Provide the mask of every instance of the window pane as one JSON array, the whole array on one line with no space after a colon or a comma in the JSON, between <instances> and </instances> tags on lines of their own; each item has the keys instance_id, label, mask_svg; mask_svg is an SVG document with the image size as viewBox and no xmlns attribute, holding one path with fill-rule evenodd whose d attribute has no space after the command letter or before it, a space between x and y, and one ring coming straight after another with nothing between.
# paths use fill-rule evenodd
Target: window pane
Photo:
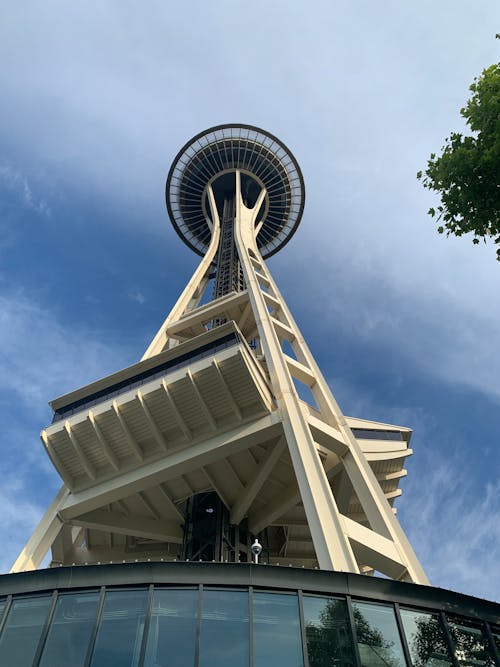
<instances>
[{"instance_id":1,"label":"window pane","mask_svg":"<svg viewBox=\"0 0 500 667\"><path fill-rule=\"evenodd\" d=\"M491 630L496 647L498 652L500 652L500 629L495 628L491 626Z\"/></svg>"},{"instance_id":2,"label":"window pane","mask_svg":"<svg viewBox=\"0 0 500 667\"><path fill-rule=\"evenodd\" d=\"M364 667L404 667L405 663L401 642L396 622L395 613L392 607L358 602L353 602L353 610L356 626L357 638L361 661Z\"/></svg>"},{"instance_id":3,"label":"window pane","mask_svg":"<svg viewBox=\"0 0 500 667\"><path fill-rule=\"evenodd\" d=\"M6 602L5 599L1 599L0 602L0 622L1 622L3 614L3 610L4 612Z\"/></svg>"},{"instance_id":4,"label":"window pane","mask_svg":"<svg viewBox=\"0 0 500 667\"><path fill-rule=\"evenodd\" d=\"M203 602L200 641L200 667L248 667L249 656L248 592L205 590L203 594Z\"/></svg>"},{"instance_id":5,"label":"window pane","mask_svg":"<svg viewBox=\"0 0 500 667\"><path fill-rule=\"evenodd\" d=\"M198 590L183 590L155 589L154 594L151 619L149 629L144 667L168 667L173 664L177 667L193 667L194 661L196 637L196 625L198 601Z\"/></svg>"},{"instance_id":6,"label":"window pane","mask_svg":"<svg viewBox=\"0 0 500 667\"><path fill-rule=\"evenodd\" d=\"M277 667L283 665L290 667L303 667L302 647L298 603L296 595L290 595L255 592L253 598L254 623L253 632L254 656L254 667Z\"/></svg>"},{"instance_id":7,"label":"window pane","mask_svg":"<svg viewBox=\"0 0 500 667\"><path fill-rule=\"evenodd\" d=\"M310 667L348 667L354 664L353 649L348 619L346 601L336 599L304 596L303 601L307 649Z\"/></svg>"},{"instance_id":8,"label":"window pane","mask_svg":"<svg viewBox=\"0 0 500 667\"><path fill-rule=\"evenodd\" d=\"M13 601L0 640L0 664L18 667L31 667L36 650L51 602L51 596L19 599Z\"/></svg>"},{"instance_id":9,"label":"window pane","mask_svg":"<svg viewBox=\"0 0 500 667\"><path fill-rule=\"evenodd\" d=\"M460 665L473 667L492 666L495 664L493 659L489 652L488 643L480 628L465 620L455 620L447 619L450 630L455 647L455 655Z\"/></svg>"},{"instance_id":10,"label":"window pane","mask_svg":"<svg viewBox=\"0 0 500 667\"><path fill-rule=\"evenodd\" d=\"M99 595L96 591L89 593L80 593L64 594L59 596L43 652L40 667L79 667L84 665L91 634L95 624L98 599Z\"/></svg>"},{"instance_id":11,"label":"window pane","mask_svg":"<svg viewBox=\"0 0 500 667\"><path fill-rule=\"evenodd\" d=\"M400 613L412 661L414 667L445 667L453 663L452 662L443 632L438 617L431 614L401 609Z\"/></svg>"},{"instance_id":12,"label":"window pane","mask_svg":"<svg viewBox=\"0 0 500 667\"><path fill-rule=\"evenodd\" d=\"M105 599L91 665L95 667L136 667L139 659L143 632L147 598L147 590L133 590L129 591L106 591Z\"/></svg>"}]
</instances>

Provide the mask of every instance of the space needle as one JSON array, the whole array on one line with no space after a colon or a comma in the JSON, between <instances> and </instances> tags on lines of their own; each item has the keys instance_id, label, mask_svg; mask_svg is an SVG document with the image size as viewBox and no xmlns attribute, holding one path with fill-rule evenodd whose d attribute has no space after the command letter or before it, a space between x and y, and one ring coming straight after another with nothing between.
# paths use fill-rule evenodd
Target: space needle
<instances>
[{"instance_id":1,"label":"space needle","mask_svg":"<svg viewBox=\"0 0 500 667\"><path fill-rule=\"evenodd\" d=\"M8 574L0 577L0 664L48 667L123 665L155 667L168 665L266 667L289 664L304 667L422 667L499 664L500 624L498 604L432 587L397 518L395 502L402 494L399 483L406 476L405 459L412 454L410 428L343 414L264 260L283 249L299 227L306 195L301 170L290 150L272 134L248 124L225 124L205 130L185 144L174 159L165 186L169 218L181 240L202 259L139 362L51 401L53 420L41 433L42 445L61 479L61 488ZM329 303L313 291L318 331Z\"/></svg>"}]
</instances>

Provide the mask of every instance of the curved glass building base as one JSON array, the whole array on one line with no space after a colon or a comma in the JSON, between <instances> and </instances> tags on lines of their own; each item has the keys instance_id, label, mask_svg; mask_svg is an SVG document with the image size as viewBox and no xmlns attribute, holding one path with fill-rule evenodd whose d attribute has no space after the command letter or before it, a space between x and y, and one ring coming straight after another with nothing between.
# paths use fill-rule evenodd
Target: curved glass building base
<instances>
[{"instance_id":1,"label":"curved glass building base","mask_svg":"<svg viewBox=\"0 0 500 667\"><path fill-rule=\"evenodd\" d=\"M111 666L154 667L285 667L488 667L497 664L500 639L500 605L446 590L352 574L260 565L195 562L155 563L65 567L0 576L0 665L20 667L107 667Z\"/></svg>"}]
</instances>

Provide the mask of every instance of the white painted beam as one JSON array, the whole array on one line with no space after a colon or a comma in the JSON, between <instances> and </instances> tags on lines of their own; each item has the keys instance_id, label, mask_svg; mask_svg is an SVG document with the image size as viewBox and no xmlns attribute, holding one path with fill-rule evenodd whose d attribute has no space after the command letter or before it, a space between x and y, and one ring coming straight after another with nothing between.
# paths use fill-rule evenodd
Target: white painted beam
<instances>
[{"instance_id":1,"label":"white painted beam","mask_svg":"<svg viewBox=\"0 0 500 667\"><path fill-rule=\"evenodd\" d=\"M93 466L81 448L71 427L68 421L66 421L64 427L66 433L68 438L71 443L76 454L86 473L92 480L96 480L96 472Z\"/></svg>"},{"instance_id":2,"label":"white painted beam","mask_svg":"<svg viewBox=\"0 0 500 667\"><path fill-rule=\"evenodd\" d=\"M114 400L112 406L126 440L130 448L133 452L138 461L142 462L144 459L144 454L141 448L127 425L123 416L120 411L119 405L116 400Z\"/></svg>"},{"instance_id":3,"label":"white painted beam","mask_svg":"<svg viewBox=\"0 0 500 667\"><path fill-rule=\"evenodd\" d=\"M341 457L348 451L343 434L336 428L328 424L312 415L308 415L308 423L311 429L311 432L315 442L331 451Z\"/></svg>"},{"instance_id":4,"label":"white painted beam","mask_svg":"<svg viewBox=\"0 0 500 667\"><path fill-rule=\"evenodd\" d=\"M240 409L233 397L232 393L229 388L223 376L217 360L213 358L212 365L215 371L216 376L220 385L223 389L227 399L231 406L233 411L240 421L242 419L242 414Z\"/></svg>"},{"instance_id":5,"label":"white painted beam","mask_svg":"<svg viewBox=\"0 0 500 667\"><path fill-rule=\"evenodd\" d=\"M139 389L137 392L137 397L140 404L145 417L151 431L159 447L164 451L168 451L168 446L164 436L163 436L152 416L150 411L146 403L142 393Z\"/></svg>"},{"instance_id":6,"label":"white painted beam","mask_svg":"<svg viewBox=\"0 0 500 667\"><path fill-rule=\"evenodd\" d=\"M69 488L73 488L74 482L73 477L69 473L59 457L51 443L46 430L41 431L41 439L47 451L48 456L49 456L60 475L63 481Z\"/></svg>"},{"instance_id":7,"label":"white painted beam","mask_svg":"<svg viewBox=\"0 0 500 667\"><path fill-rule=\"evenodd\" d=\"M92 410L89 410L88 415L88 419L99 442L101 446L103 452L106 457L113 468L117 471L120 469L119 462L111 447L106 440L103 433L96 420Z\"/></svg>"},{"instance_id":8,"label":"white painted beam","mask_svg":"<svg viewBox=\"0 0 500 667\"><path fill-rule=\"evenodd\" d=\"M216 478L215 474L209 471L206 467L202 467L202 470L212 488L217 494L220 499L227 509L230 507L230 504L224 493L221 488L219 482Z\"/></svg>"},{"instance_id":9,"label":"white painted beam","mask_svg":"<svg viewBox=\"0 0 500 667\"><path fill-rule=\"evenodd\" d=\"M102 510L94 510L74 518L70 521L71 525L80 526L91 529L125 535L129 535L161 542L170 542L181 544L183 540L183 532L181 528L175 521L167 520L160 520L143 517L125 517L119 513Z\"/></svg>"},{"instance_id":10,"label":"white painted beam","mask_svg":"<svg viewBox=\"0 0 500 667\"><path fill-rule=\"evenodd\" d=\"M197 385L193 375L189 369L186 372L186 376L189 381L194 392L197 398L202 411L206 418L213 432L217 430L217 425L215 420L212 414Z\"/></svg>"},{"instance_id":11,"label":"white painted beam","mask_svg":"<svg viewBox=\"0 0 500 667\"><path fill-rule=\"evenodd\" d=\"M249 527L252 534L256 535L269 525L273 524L288 511L300 502L300 493L297 485L291 485L277 494L268 502L258 510L250 513L248 517Z\"/></svg>"},{"instance_id":12,"label":"white painted beam","mask_svg":"<svg viewBox=\"0 0 500 667\"><path fill-rule=\"evenodd\" d=\"M182 416L170 392L167 384L165 380L162 380L162 385L164 392L165 397L167 401L168 405L174 416L174 417L184 436L188 440L192 439L191 432L185 421Z\"/></svg>"},{"instance_id":13,"label":"white painted beam","mask_svg":"<svg viewBox=\"0 0 500 667\"><path fill-rule=\"evenodd\" d=\"M183 523L184 521L184 517L182 513L181 513L179 509L172 500L170 496L161 483L155 488L161 493L162 499L165 503L168 509L168 512L172 514Z\"/></svg>"},{"instance_id":14,"label":"white painted beam","mask_svg":"<svg viewBox=\"0 0 500 667\"><path fill-rule=\"evenodd\" d=\"M262 487L286 449L286 439L282 436L275 445L270 446L265 458L259 463L257 469L252 478L245 486L231 510L230 519L230 523L235 525L239 524L247 512Z\"/></svg>"},{"instance_id":15,"label":"white painted beam","mask_svg":"<svg viewBox=\"0 0 500 667\"><path fill-rule=\"evenodd\" d=\"M70 493L66 486L63 485L43 517L25 546L19 555L9 573L14 573L29 570L34 570L39 568L46 554L62 528L63 523L58 514L68 497Z\"/></svg>"},{"instance_id":16,"label":"white painted beam","mask_svg":"<svg viewBox=\"0 0 500 667\"><path fill-rule=\"evenodd\" d=\"M72 494L65 504L61 514L66 521L79 514L97 509L104 505L126 497L197 469L214 462L259 443L268 441L278 436L281 430L281 425L278 414L271 414L227 432L194 442L188 447L168 453L162 459L139 466L114 479L99 482L90 488Z\"/></svg>"}]
</instances>

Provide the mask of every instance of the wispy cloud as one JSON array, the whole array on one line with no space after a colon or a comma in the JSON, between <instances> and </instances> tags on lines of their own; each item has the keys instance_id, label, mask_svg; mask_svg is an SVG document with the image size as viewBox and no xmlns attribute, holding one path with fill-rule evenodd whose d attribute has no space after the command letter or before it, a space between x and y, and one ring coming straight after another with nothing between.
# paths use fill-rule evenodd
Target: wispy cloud
<instances>
[{"instance_id":1,"label":"wispy cloud","mask_svg":"<svg viewBox=\"0 0 500 667\"><path fill-rule=\"evenodd\" d=\"M332 386L344 397L351 416L385 421L397 425L411 427L414 431L411 445L415 453L407 462L408 476L402 481L403 496L397 503L398 517L430 580L432 585L500 601L500 580L487 574L497 572L500 555L500 482L493 473L492 480L483 483L470 473L472 469L477 472L478 468L468 463L468 457L474 454L459 447L446 457L436 441L436 419L424 409L407 405L389 404L375 392L361 389L345 381L333 382Z\"/></svg>"},{"instance_id":2,"label":"wispy cloud","mask_svg":"<svg viewBox=\"0 0 500 667\"><path fill-rule=\"evenodd\" d=\"M51 217L51 211L48 205L44 199L35 195L26 176L21 171L10 164L4 163L0 165L0 180L4 187L15 193L24 207L29 209L37 213L42 216L47 217Z\"/></svg>"},{"instance_id":3,"label":"wispy cloud","mask_svg":"<svg viewBox=\"0 0 500 667\"><path fill-rule=\"evenodd\" d=\"M419 474L409 476L405 490L406 502L402 503L401 515L403 523L433 585L500 601L500 582L496 575L500 553L500 481L479 486L469 477L466 462L457 457L445 460L434 450L420 450Z\"/></svg>"},{"instance_id":4,"label":"wispy cloud","mask_svg":"<svg viewBox=\"0 0 500 667\"><path fill-rule=\"evenodd\" d=\"M59 479L47 458L39 439L39 432L49 419L47 400L77 387L125 365L129 361L126 350L115 344L111 345L98 332L79 328L60 322L56 312L24 294L12 293L0 294L0 398L4 415L2 458L0 464L2 482L0 490L0 533L2 537L2 553L0 557L0 572L8 570L48 506L60 483Z\"/></svg>"},{"instance_id":5,"label":"wispy cloud","mask_svg":"<svg viewBox=\"0 0 500 667\"><path fill-rule=\"evenodd\" d=\"M143 305L147 300L146 296L143 294L141 290L137 289L132 289L128 294L128 298L132 301L137 303L141 305Z\"/></svg>"},{"instance_id":6,"label":"wispy cloud","mask_svg":"<svg viewBox=\"0 0 500 667\"><path fill-rule=\"evenodd\" d=\"M19 401L29 406L36 415L42 413L48 399L53 398L115 370L126 364L126 351L117 344L106 343L103 335L89 329L77 328L59 321L57 313L29 298L21 292L0 295L0 391L14 392Z\"/></svg>"}]
</instances>

